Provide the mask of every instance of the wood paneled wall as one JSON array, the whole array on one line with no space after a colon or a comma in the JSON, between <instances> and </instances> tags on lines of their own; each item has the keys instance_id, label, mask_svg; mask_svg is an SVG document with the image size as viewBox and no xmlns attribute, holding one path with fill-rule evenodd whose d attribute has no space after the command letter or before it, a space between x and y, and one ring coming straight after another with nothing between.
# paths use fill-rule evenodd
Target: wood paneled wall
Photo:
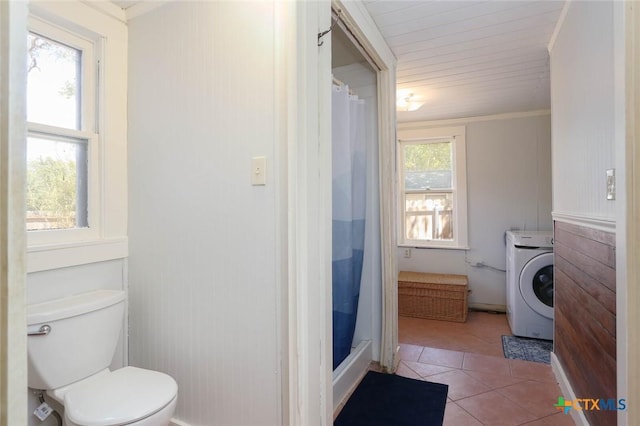
<instances>
[{"instance_id":1,"label":"wood paneled wall","mask_svg":"<svg viewBox=\"0 0 640 426\"><path fill-rule=\"evenodd\" d=\"M554 350L569 380L577 398L586 398L617 399L616 388L616 353L615 234L580 226L556 221L554 225L555 277L555 331ZM584 411L591 425L616 425L616 415L615 411Z\"/></svg>"}]
</instances>

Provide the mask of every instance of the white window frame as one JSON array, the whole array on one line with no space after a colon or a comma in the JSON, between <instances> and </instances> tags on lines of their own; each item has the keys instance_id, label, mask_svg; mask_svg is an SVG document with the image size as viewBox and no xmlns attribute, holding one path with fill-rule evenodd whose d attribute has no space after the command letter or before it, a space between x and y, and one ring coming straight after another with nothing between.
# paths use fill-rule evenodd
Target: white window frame
<instances>
[{"instance_id":1,"label":"white window frame","mask_svg":"<svg viewBox=\"0 0 640 426\"><path fill-rule=\"evenodd\" d=\"M27 272L34 272L128 257L127 222L127 29L125 20L78 0L55 2L33 0L29 3L30 15L29 30L77 48L84 48L80 39L93 46L95 58L89 59L94 66L86 68L83 78L90 82L85 89L90 92L83 102L82 120L81 130L66 129L34 123L28 123L29 135L57 135L87 140L88 146L88 192L87 196L89 228L28 231ZM48 29L44 30L39 27L43 21ZM54 27L55 34L48 31Z\"/></svg>"},{"instance_id":2,"label":"white window frame","mask_svg":"<svg viewBox=\"0 0 640 426\"><path fill-rule=\"evenodd\" d=\"M465 126L445 127L398 130L398 166L398 224L399 246L423 248L468 249L467 207L466 156ZM405 228L406 224L405 211L405 188L404 153L403 146L410 144L430 143L439 141L451 141L452 145L453 165L452 186L451 190L453 202L453 240L433 240L411 239L406 238ZM434 192L443 192L435 189Z\"/></svg>"},{"instance_id":3,"label":"white window frame","mask_svg":"<svg viewBox=\"0 0 640 426\"><path fill-rule=\"evenodd\" d=\"M65 128L27 121L28 137L36 137L70 139L86 141L87 149L87 193L88 227L67 229L37 230L27 231L28 246L45 245L92 240L99 239L101 226L100 208L101 204L100 193L100 165L99 152L100 136L96 131L96 90L97 84L96 77L98 66L97 61L99 57L98 41L89 39L34 16L30 16L29 21L29 31L76 49L82 52L81 81L80 94L81 118L80 129Z\"/></svg>"}]
</instances>

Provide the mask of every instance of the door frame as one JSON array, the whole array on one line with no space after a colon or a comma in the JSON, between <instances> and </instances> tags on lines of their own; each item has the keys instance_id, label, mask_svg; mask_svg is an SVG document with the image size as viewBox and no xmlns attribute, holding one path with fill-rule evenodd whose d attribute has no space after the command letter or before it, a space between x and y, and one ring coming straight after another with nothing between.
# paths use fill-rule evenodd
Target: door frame
<instances>
[{"instance_id":1,"label":"door frame","mask_svg":"<svg viewBox=\"0 0 640 426\"><path fill-rule=\"evenodd\" d=\"M622 172L622 181L619 187L619 206L617 210L616 240L617 310L618 314L617 323L617 388L618 398L626 398L628 410L618 411L618 424L638 424L640 419L640 330L635 326L640 320L640 312L637 307L640 296L640 289L638 285L640 278L640 266L637 262L640 252L640 123L636 115L640 112L640 8L635 2L630 1L617 4L613 7L624 9L616 15L616 25L624 29L623 43L616 43L615 52L617 62L624 71L624 92L616 92L616 116L624 123L616 123L617 134L616 139L616 168Z\"/></svg>"},{"instance_id":2,"label":"door frame","mask_svg":"<svg viewBox=\"0 0 640 426\"><path fill-rule=\"evenodd\" d=\"M396 152L396 59L362 2L339 0L333 0L332 9L341 11L340 16L341 21L356 41L377 67L378 117L379 178L380 208L382 295L382 327L380 364L385 371L395 372L398 341L397 311L397 259L396 210L395 206L396 194L396 178L395 174ZM329 117L322 123L330 129L330 108ZM325 143L330 146L330 132ZM330 99L327 95L327 102L330 103Z\"/></svg>"},{"instance_id":3,"label":"door frame","mask_svg":"<svg viewBox=\"0 0 640 426\"><path fill-rule=\"evenodd\" d=\"M331 71L331 37L324 37L322 45L318 47L318 34L331 27L331 7L342 10L342 19L364 49L379 64L378 81L379 129L380 145L380 170L383 295L383 322L381 363L386 370L394 371L397 348L397 292L395 214L395 59L362 2L336 0L316 2L283 2L278 5L277 15L285 22L278 34L281 51L278 56L281 72L277 83L285 93L279 101L279 118L277 122L280 145L278 157L282 164L283 175L279 185L282 195L279 199L281 224L288 235L281 245L281 271L287 283L282 296L283 335L282 340L284 369L282 374L283 402L282 416L283 424L300 425L330 425L333 421L332 358L331 255L331 115L330 103Z\"/></svg>"},{"instance_id":4,"label":"door frame","mask_svg":"<svg viewBox=\"0 0 640 426\"><path fill-rule=\"evenodd\" d=\"M26 255L25 206L24 208L26 165L25 155L26 143L26 64L24 58L27 36L27 2L0 2L0 407L0 426L27 424L27 352L25 288L26 274L25 261Z\"/></svg>"}]
</instances>

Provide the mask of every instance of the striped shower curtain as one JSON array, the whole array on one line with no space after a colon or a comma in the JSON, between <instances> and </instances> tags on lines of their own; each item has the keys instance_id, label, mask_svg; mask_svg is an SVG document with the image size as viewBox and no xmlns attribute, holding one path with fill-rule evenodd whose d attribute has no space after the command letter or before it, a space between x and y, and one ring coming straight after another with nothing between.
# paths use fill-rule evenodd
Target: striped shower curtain
<instances>
[{"instance_id":1,"label":"striped shower curtain","mask_svg":"<svg viewBox=\"0 0 640 426\"><path fill-rule=\"evenodd\" d=\"M366 147L365 124L365 102L350 94L347 86L334 86L332 94L332 194L333 209L332 234L333 239L332 252L333 308L333 368L335 369L350 353L355 329L363 261L366 202Z\"/></svg>"}]
</instances>

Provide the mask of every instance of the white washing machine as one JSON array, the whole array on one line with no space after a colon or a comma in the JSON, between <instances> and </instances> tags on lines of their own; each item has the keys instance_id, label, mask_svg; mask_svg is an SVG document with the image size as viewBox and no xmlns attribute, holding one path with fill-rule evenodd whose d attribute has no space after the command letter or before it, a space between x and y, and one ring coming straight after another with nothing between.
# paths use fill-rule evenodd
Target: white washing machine
<instances>
[{"instance_id":1,"label":"white washing machine","mask_svg":"<svg viewBox=\"0 0 640 426\"><path fill-rule=\"evenodd\" d=\"M506 246L507 257L506 261L507 289L507 319L513 334L517 336L553 340L553 320L554 316L553 299L553 236L551 232L531 231L507 231Z\"/></svg>"}]
</instances>

